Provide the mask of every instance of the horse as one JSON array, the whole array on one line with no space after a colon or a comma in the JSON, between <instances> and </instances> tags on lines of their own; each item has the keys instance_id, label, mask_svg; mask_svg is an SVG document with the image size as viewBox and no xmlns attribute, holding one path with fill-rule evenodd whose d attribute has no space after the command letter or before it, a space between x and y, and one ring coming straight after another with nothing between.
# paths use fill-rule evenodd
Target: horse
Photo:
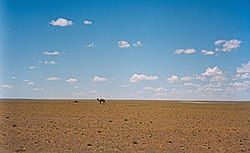
<instances>
[{"instance_id":1,"label":"horse","mask_svg":"<svg viewBox=\"0 0 250 153\"><path fill-rule=\"evenodd\" d=\"M97 101L101 104L105 104L106 103L105 99L100 98L102 99L97 98Z\"/></svg>"}]
</instances>

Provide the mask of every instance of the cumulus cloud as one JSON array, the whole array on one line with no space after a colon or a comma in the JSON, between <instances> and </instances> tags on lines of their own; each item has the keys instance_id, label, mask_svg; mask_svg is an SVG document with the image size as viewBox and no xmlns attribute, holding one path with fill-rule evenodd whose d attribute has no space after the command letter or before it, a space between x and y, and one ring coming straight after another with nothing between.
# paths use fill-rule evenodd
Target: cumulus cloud
<instances>
[{"instance_id":1,"label":"cumulus cloud","mask_svg":"<svg viewBox=\"0 0 250 153\"><path fill-rule=\"evenodd\" d=\"M158 87L160 88L156 88L154 89L155 95L160 96L160 95L164 95L167 90L168 89L166 89L162 87Z\"/></svg>"},{"instance_id":2,"label":"cumulus cloud","mask_svg":"<svg viewBox=\"0 0 250 153\"><path fill-rule=\"evenodd\" d=\"M95 44L94 43L90 43L86 45L86 48L94 48L95 46Z\"/></svg>"},{"instance_id":3,"label":"cumulus cloud","mask_svg":"<svg viewBox=\"0 0 250 153\"><path fill-rule=\"evenodd\" d=\"M14 76L12 76L13 81L15 79L17 78Z\"/></svg>"},{"instance_id":4,"label":"cumulus cloud","mask_svg":"<svg viewBox=\"0 0 250 153\"><path fill-rule=\"evenodd\" d=\"M12 89L13 87L13 85L7 84L2 84L1 86L0 84L0 89Z\"/></svg>"},{"instance_id":5,"label":"cumulus cloud","mask_svg":"<svg viewBox=\"0 0 250 153\"><path fill-rule=\"evenodd\" d=\"M30 66L29 69L35 69L35 67L34 66Z\"/></svg>"},{"instance_id":6,"label":"cumulus cloud","mask_svg":"<svg viewBox=\"0 0 250 153\"><path fill-rule=\"evenodd\" d=\"M85 21L84 19L83 24L87 25L91 25L92 23L92 21L86 20Z\"/></svg>"},{"instance_id":7,"label":"cumulus cloud","mask_svg":"<svg viewBox=\"0 0 250 153\"><path fill-rule=\"evenodd\" d=\"M211 84L207 84L203 86L200 86L198 89L198 91L200 91L204 93L208 93L211 94L217 92L222 91L221 87L221 83L213 84L209 83Z\"/></svg>"},{"instance_id":8,"label":"cumulus cloud","mask_svg":"<svg viewBox=\"0 0 250 153\"><path fill-rule=\"evenodd\" d=\"M129 42L125 41L126 40L122 40L117 42L120 49L121 48L129 48L130 46Z\"/></svg>"},{"instance_id":9,"label":"cumulus cloud","mask_svg":"<svg viewBox=\"0 0 250 153\"><path fill-rule=\"evenodd\" d=\"M167 80L169 83L173 83L178 82L180 78L176 75L174 75L169 78L167 78Z\"/></svg>"},{"instance_id":10,"label":"cumulus cloud","mask_svg":"<svg viewBox=\"0 0 250 153\"><path fill-rule=\"evenodd\" d=\"M93 79L94 82L103 82L108 81L106 80L108 79L104 78L98 76L94 76Z\"/></svg>"},{"instance_id":11,"label":"cumulus cloud","mask_svg":"<svg viewBox=\"0 0 250 153\"><path fill-rule=\"evenodd\" d=\"M185 81L183 82L190 81L192 78L188 76L180 77L176 75L172 75L171 77L167 78L167 82L170 83L175 83L179 81Z\"/></svg>"},{"instance_id":12,"label":"cumulus cloud","mask_svg":"<svg viewBox=\"0 0 250 153\"><path fill-rule=\"evenodd\" d=\"M142 74L142 75L137 74L133 74L131 78L130 77L130 82L136 83L137 82L145 80L150 80L151 81L156 80L159 78L156 76L147 76Z\"/></svg>"},{"instance_id":13,"label":"cumulus cloud","mask_svg":"<svg viewBox=\"0 0 250 153\"><path fill-rule=\"evenodd\" d=\"M220 45L225 43L227 41L225 40L217 40L213 43L216 45Z\"/></svg>"},{"instance_id":14,"label":"cumulus cloud","mask_svg":"<svg viewBox=\"0 0 250 153\"><path fill-rule=\"evenodd\" d=\"M60 64L54 61L44 61L44 64L49 65L58 65Z\"/></svg>"},{"instance_id":15,"label":"cumulus cloud","mask_svg":"<svg viewBox=\"0 0 250 153\"><path fill-rule=\"evenodd\" d=\"M202 76L209 76L222 75L223 74L222 69L221 71L218 67L214 67L212 68L207 68L203 74L202 72Z\"/></svg>"},{"instance_id":16,"label":"cumulus cloud","mask_svg":"<svg viewBox=\"0 0 250 153\"><path fill-rule=\"evenodd\" d=\"M236 73L241 74L246 73L250 73L250 61L247 62L249 63L245 63L241 65L243 66L237 68L236 71Z\"/></svg>"},{"instance_id":17,"label":"cumulus cloud","mask_svg":"<svg viewBox=\"0 0 250 153\"><path fill-rule=\"evenodd\" d=\"M24 82L28 85L35 85L33 84L35 83L30 80L24 80Z\"/></svg>"},{"instance_id":18,"label":"cumulus cloud","mask_svg":"<svg viewBox=\"0 0 250 153\"><path fill-rule=\"evenodd\" d=\"M183 77L179 80L184 81L190 81L192 78L188 76L184 76L186 77Z\"/></svg>"},{"instance_id":19,"label":"cumulus cloud","mask_svg":"<svg viewBox=\"0 0 250 153\"><path fill-rule=\"evenodd\" d=\"M197 51L195 49L191 48L187 49L179 49L175 50L174 54L186 54L190 55L195 53Z\"/></svg>"},{"instance_id":20,"label":"cumulus cloud","mask_svg":"<svg viewBox=\"0 0 250 153\"><path fill-rule=\"evenodd\" d=\"M134 45L132 46L137 47L141 47L143 45L141 41L138 41L132 44Z\"/></svg>"},{"instance_id":21,"label":"cumulus cloud","mask_svg":"<svg viewBox=\"0 0 250 153\"><path fill-rule=\"evenodd\" d=\"M57 20L53 20L49 23L54 26L59 26L63 27L71 25L73 25L73 22L63 18L58 18Z\"/></svg>"},{"instance_id":22,"label":"cumulus cloud","mask_svg":"<svg viewBox=\"0 0 250 153\"><path fill-rule=\"evenodd\" d=\"M225 75L222 70L221 71L218 67L215 67L211 68L207 68L204 73L201 74L201 76L206 77L211 77L211 81L225 81L226 79Z\"/></svg>"},{"instance_id":23,"label":"cumulus cloud","mask_svg":"<svg viewBox=\"0 0 250 153\"><path fill-rule=\"evenodd\" d=\"M250 78L250 61L247 62L249 63L245 63L240 66L241 67L236 68L235 77L236 78L241 79L245 79Z\"/></svg>"},{"instance_id":24,"label":"cumulus cloud","mask_svg":"<svg viewBox=\"0 0 250 153\"><path fill-rule=\"evenodd\" d=\"M204 50L203 50L200 52L204 55L206 55L210 56L215 54L214 51Z\"/></svg>"},{"instance_id":25,"label":"cumulus cloud","mask_svg":"<svg viewBox=\"0 0 250 153\"><path fill-rule=\"evenodd\" d=\"M214 44L218 46L220 46L223 48L218 49L224 52L228 52L233 50L239 47L240 47L241 41L236 39L231 39L233 40L219 40L215 41L215 42Z\"/></svg>"},{"instance_id":26,"label":"cumulus cloud","mask_svg":"<svg viewBox=\"0 0 250 153\"><path fill-rule=\"evenodd\" d=\"M59 81L61 79L57 77L50 77L45 80L50 81Z\"/></svg>"},{"instance_id":27,"label":"cumulus cloud","mask_svg":"<svg viewBox=\"0 0 250 153\"><path fill-rule=\"evenodd\" d=\"M230 86L237 90L245 90L250 88L250 81L244 81L242 82L237 82L229 83L229 87Z\"/></svg>"},{"instance_id":28,"label":"cumulus cloud","mask_svg":"<svg viewBox=\"0 0 250 153\"><path fill-rule=\"evenodd\" d=\"M75 78L70 78L65 81L70 84L75 84L77 81L77 79Z\"/></svg>"},{"instance_id":29,"label":"cumulus cloud","mask_svg":"<svg viewBox=\"0 0 250 153\"><path fill-rule=\"evenodd\" d=\"M164 95L166 92L168 90L163 87L154 88L152 87L144 87L145 92L146 91L150 91L155 93L153 94L157 96Z\"/></svg>"},{"instance_id":30,"label":"cumulus cloud","mask_svg":"<svg viewBox=\"0 0 250 153\"><path fill-rule=\"evenodd\" d=\"M48 55L57 56L63 54L58 51L45 51L44 50L43 55Z\"/></svg>"}]
</instances>

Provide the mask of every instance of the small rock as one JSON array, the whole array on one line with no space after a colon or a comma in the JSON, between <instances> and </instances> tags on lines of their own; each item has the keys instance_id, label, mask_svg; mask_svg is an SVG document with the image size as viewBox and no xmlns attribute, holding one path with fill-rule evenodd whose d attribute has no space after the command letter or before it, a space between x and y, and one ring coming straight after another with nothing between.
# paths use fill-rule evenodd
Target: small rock
<instances>
[{"instance_id":1,"label":"small rock","mask_svg":"<svg viewBox=\"0 0 250 153\"><path fill-rule=\"evenodd\" d=\"M5 117L8 118L9 118L9 116Z\"/></svg>"},{"instance_id":2,"label":"small rock","mask_svg":"<svg viewBox=\"0 0 250 153\"><path fill-rule=\"evenodd\" d=\"M174 143L172 141L168 141L170 143Z\"/></svg>"},{"instance_id":3,"label":"small rock","mask_svg":"<svg viewBox=\"0 0 250 153\"><path fill-rule=\"evenodd\" d=\"M132 141L133 144L137 144L137 142L136 141Z\"/></svg>"},{"instance_id":4,"label":"small rock","mask_svg":"<svg viewBox=\"0 0 250 153\"><path fill-rule=\"evenodd\" d=\"M15 127L18 125L14 124L11 126Z\"/></svg>"},{"instance_id":5,"label":"small rock","mask_svg":"<svg viewBox=\"0 0 250 153\"><path fill-rule=\"evenodd\" d=\"M86 145L92 147L93 145L89 143Z\"/></svg>"},{"instance_id":6,"label":"small rock","mask_svg":"<svg viewBox=\"0 0 250 153\"><path fill-rule=\"evenodd\" d=\"M128 119L125 119L125 121L128 121Z\"/></svg>"}]
</instances>

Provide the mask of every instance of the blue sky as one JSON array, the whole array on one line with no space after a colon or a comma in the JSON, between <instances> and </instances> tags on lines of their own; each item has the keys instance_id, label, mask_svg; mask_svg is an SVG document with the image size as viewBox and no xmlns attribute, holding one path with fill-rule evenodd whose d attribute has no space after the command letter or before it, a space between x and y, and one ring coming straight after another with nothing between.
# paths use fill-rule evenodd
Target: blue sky
<instances>
[{"instance_id":1,"label":"blue sky","mask_svg":"<svg viewBox=\"0 0 250 153\"><path fill-rule=\"evenodd\" d=\"M250 100L250 22L249 1L218 1L214 0L206 1L167 1L163 0L147 1L121 1L117 0L97 1L76 1L62 0L58 1L44 0L29 1L15 0L9 1L0 1L0 97L25 98L94 98L98 97L126 99L170 99L215 100Z\"/></svg>"}]
</instances>

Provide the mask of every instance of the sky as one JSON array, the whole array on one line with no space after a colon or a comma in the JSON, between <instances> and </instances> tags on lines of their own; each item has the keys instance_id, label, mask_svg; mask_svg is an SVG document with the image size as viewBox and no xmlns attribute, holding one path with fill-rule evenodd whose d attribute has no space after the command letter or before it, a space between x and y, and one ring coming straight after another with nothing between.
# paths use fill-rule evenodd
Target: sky
<instances>
[{"instance_id":1,"label":"sky","mask_svg":"<svg viewBox=\"0 0 250 153\"><path fill-rule=\"evenodd\" d=\"M111 99L165 99L188 100L250 100L250 0L227 0L223 1L211 0L190 1L174 0L170 1L160 0L105 0L101 1L93 0L59 0L27 0L2 0L0 4L0 98L73 98L90 99L100 97Z\"/></svg>"}]
</instances>

